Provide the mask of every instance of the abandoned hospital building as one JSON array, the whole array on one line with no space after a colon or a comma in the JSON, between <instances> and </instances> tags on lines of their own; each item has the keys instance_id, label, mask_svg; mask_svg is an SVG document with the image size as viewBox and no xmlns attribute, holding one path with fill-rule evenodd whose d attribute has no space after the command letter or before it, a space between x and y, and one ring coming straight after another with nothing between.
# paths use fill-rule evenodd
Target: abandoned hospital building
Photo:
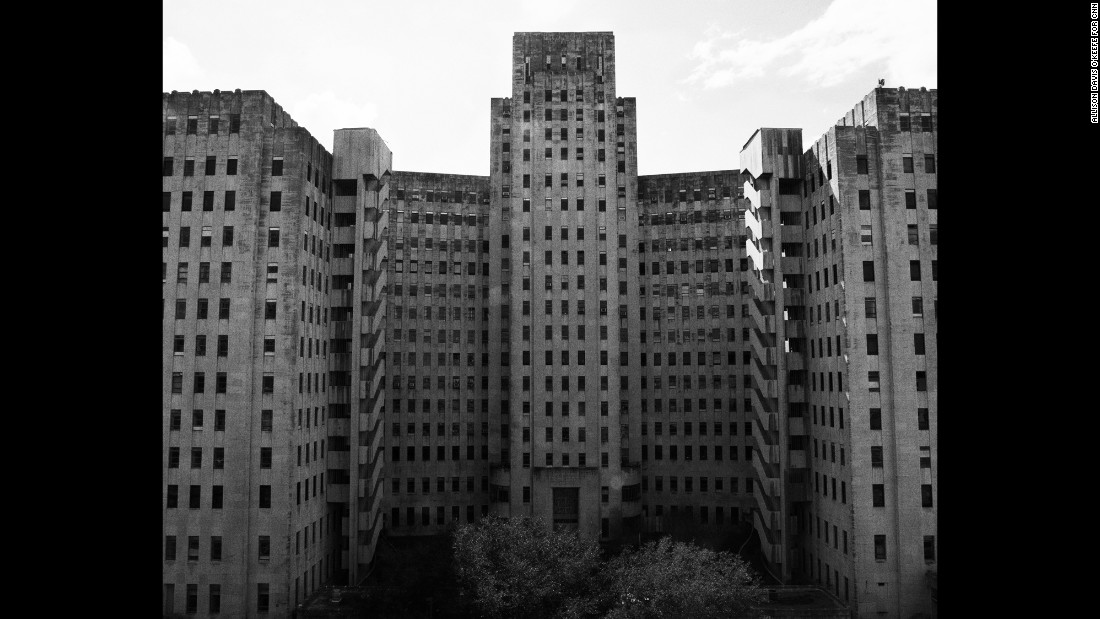
<instances>
[{"instance_id":1,"label":"abandoned hospital building","mask_svg":"<svg viewBox=\"0 0 1100 619\"><path fill-rule=\"evenodd\" d=\"M704 532L751 522L766 571L778 582L819 586L859 617L934 615L937 546L937 90L876 87L823 134L806 143L799 128L761 128L730 149L726 169L638 176L635 99L617 93L612 32L514 34L511 96L490 100L490 167L485 176L399 171L383 137L370 128L336 129L331 153L263 90L163 93L163 436L163 614L283 617L324 584L360 584L370 569L379 537L435 535L490 515L534 517L610 545L688 523Z\"/></svg>"}]
</instances>

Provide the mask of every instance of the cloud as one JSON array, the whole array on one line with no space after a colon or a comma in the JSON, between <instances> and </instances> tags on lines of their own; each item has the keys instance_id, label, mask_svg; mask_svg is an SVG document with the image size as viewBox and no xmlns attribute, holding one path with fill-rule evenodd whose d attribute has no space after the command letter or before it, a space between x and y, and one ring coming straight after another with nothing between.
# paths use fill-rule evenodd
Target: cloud
<instances>
[{"instance_id":1,"label":"cloud","mask_svg":"<svg viewBox=\"0 0 1100 619\"><path fill-rule=\"evenodd\" d=\"M196 82L206 77L206 73L186 44L169 36L164 38L162 49L163 87L164 91L184 89L191 90L197 88Z\"/></svg>"},{"instance_id":2,"label":"cloud","mask_svg":"<svg viewBox=\"0 0 1100 619\"><path fill-rule=\"evenodd\" d=\"M299 125L308 129L318 141L331 147L334 130L342 128L373 127L378 115L377 105L370 101L355 102L339 98L332 90L319 93L311 93L303 99L285 106L285 108Z\"/></svg>"},{"instance_id":3,"label":"cloud","mask_svg":"<svg viewBox=\"0 0 1100 619\"><path fill-rule=\"evenodd\" d=\"M699 62L684 82L711 89L772 75L800 78L812 89L837 85L865 69L884 66L882 76L891 85L936 87L937 4L899 0L835 0L822 15L794 32L774 39L752 38L751 33L730 33L714 25L705 32L705 38L695 44L689 57Z\"/></svg>"}]
</instances>

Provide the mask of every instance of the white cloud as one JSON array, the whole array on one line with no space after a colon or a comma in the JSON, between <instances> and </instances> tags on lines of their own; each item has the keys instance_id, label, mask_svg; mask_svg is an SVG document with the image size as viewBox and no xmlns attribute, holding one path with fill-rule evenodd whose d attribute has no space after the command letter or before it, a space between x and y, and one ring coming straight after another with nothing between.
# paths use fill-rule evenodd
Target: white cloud
<instances>
[{"instance_id":1,"label":"white cloud","mask_svg":"<svg viewBox=\"0 0 1100 619\"><path fill-rule=\"evenodd\" d=\"M164 91L179 90L192 90L199 87L196 82L206 77L206 74L189 48L186 44L169 36L164 38L162 49L163 87Z\"/></svg>"},{"instance_id":2,"label":"white cloud","mask_svg":"<svg viewBox=\"0 0 1100 619\"><path fill-rule=\"evenodd\" d=\"M332 90L319 93L311 93L303 99L283 107L299 125L306 128L317 140L331 149L334 130L342 128L373 127L378 115L378 106L369 101L357 102L341 99Z\"/></svg>"},{"instance_id":3,"label":"white cloud","mask_svg":"<svg viewBox=\"0 0 1100 619\"><path fill-rule=\"evenodd\" d=\"M827 87L836 85L866 69L883 66L881 77L890 85L936 87L937 3L906 0L835 0L822 15L799 29L784 36L768 40L752 38L751 33L730 33L713 26L706 31L705 38L694 46L689 56L699 62L685 82L709 89L727 86L746 79L762 78L770 74L803 79L809 87Z\"/></svg>"}]
</instances>

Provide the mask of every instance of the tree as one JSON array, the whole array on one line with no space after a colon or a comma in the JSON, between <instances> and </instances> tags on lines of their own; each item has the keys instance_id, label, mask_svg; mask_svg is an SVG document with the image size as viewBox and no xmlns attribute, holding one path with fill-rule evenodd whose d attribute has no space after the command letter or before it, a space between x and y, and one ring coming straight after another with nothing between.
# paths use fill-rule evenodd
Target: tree
<instances>
[{"instance_id":1,"label":"tree","mask_svg":"<svg viewBox=\"0 0 1100 619\"><path fill-rule=\"evenodd\" d=\"M527 518L512 518L491 517L457 528L454 534L455 571L460 582L479 610L489 617L553 617L562 608L575 608L586 587L585 583L597 569L600 551L596 544L582 542L574 532L554 530L541 521Z\"/></svg>"},{"instance_id":2,"label":"tree","mask_svg":"<svg viewBox=\"0 0 1100 619\"><path fill-rule=\"evenodd\" d=\"M766 601L767 596L753 570L732 552L717 552L667 537L600 563L600 550L594 542L581 542L574 532L554 531L541 521L525 518L507 519L496 517L458 528L454 535L455 573L477 610L490 617L569 618L604 617L614 619L649 619L659 617L723 618L748 616L751 604Z\"/></svg>"},{"instance_id":3,"label":"tree","mask_svg":"<svg viewBox=\"0 0 1100 619\"><path fill-rule=\"evenodd\" d=\"M666 537L635 552L627 551L609 562L601 572L598 586L594 588L594 606L604 611L608 619L671 617L721 618L746 616L751 603L766 601L766 592L760 588L758 580L747 564L730 552L716 552L685 543L675 542Z\"/></svg>"}]
</instances>

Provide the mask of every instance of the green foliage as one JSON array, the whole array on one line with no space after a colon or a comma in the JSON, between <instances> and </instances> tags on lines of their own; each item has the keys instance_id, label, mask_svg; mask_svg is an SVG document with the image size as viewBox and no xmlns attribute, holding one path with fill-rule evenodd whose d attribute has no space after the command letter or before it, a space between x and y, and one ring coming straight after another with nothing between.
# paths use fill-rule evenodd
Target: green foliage
<instances>
[{"instance_id":1,"label":"green foliage","mask_svg":"<svg viewBox=\"0 0 1100 619\"><path fill-rule=\"evenodd\" d=\"M714 551L664 538L633 552L627 551L607 564L600 574L600 585L596 594L598 607L607 610L606 617L610 619L669 617L723 618L743 616L748 612L750 603L766 600L766 594L748 565L732 553Z\"/></svg>"},{"instance_id":2,"label":"green foliage","mask_svg":"<svg viewBox=\"0 0 1100 619\"><path fill-rule=\"evenodd\" d=\"M561 618L606 617L614 619L637 619L663 617L727 618L747 615L749 604L766 600L766 595L752 569L733 553L714 551L665 538L634 551L629 550L601 565L597 544L581 542L573 532L554 531L538 520L491 518L456 529L454 536L455 572L474 605L487 617L516 617Z\"/></svg>"},{"instance_id":3,"label":"green foliage","mask_svg":"<svg viewBox=\"0 0 1100 619\"><path fill-rule=\"evenodd\" d=\"M471 594L478 609L489 617L553 617L560 608L578 606L575 598L584 588L584 581L589 578L598 564L599 550L597 544L581 542L574 532L555 531L540 521L523 518L508 519L492 517L456 529L454 536L455 571L459 580Z\"/></svg>"}]
</instances>

